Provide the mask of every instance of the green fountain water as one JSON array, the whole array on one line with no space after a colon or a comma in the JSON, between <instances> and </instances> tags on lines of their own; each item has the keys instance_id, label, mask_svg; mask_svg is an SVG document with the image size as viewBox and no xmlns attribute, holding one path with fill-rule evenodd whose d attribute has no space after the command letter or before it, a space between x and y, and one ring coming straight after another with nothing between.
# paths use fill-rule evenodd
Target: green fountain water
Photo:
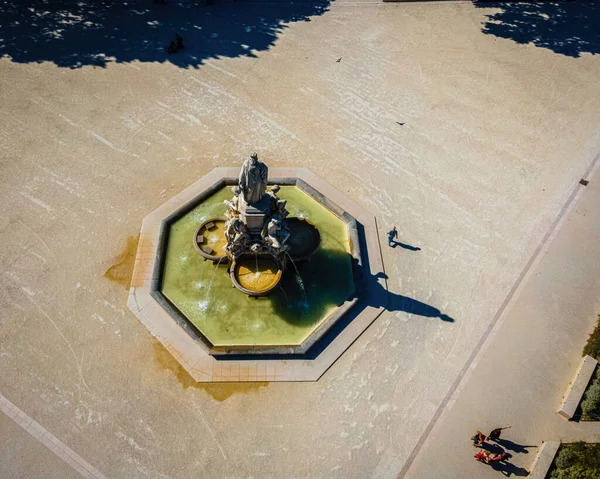
<instances>
[{"instance_id":1,"label":"green fountain water","mask_svg":"<svg viewBox=\"0 0 600 479\"><path fill-rule=\"evenodd\" d=\"M353 290L352 270L349 240L345 223L296 186L283 186L277 195L282 199L288 200L287 205L291 217L302 217L313 223L319 230L321 237L320 247L308 262L296 264L301 281L297 276L295 267L290 263L277 289L267 297L257 299L249 298L233 287L225 265L216 266L202 258L193 245L194 234L199 225L210 218L223 217L226 209L223 201L232 197L229 187L222 189L170 226L162 283L162 293L216 346L275 346L298 345L339 305L343 303Z\"/></svg>"}]
</instances>

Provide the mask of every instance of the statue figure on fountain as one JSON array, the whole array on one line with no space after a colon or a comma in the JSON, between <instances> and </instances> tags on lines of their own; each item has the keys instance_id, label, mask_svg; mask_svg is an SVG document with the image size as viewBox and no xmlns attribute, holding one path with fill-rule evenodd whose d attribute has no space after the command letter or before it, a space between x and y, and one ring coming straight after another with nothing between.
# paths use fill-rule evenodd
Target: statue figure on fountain
<instances>
[{"instance_id":1,"label":"statue figure on fountain","mask_svg":"<svg viewBox=\"0 0 600 479\"><path fill-rule=\"evenodd\" d=\"M237 256L248 248L251 238L244 223L238 217L234 217L226 222L225 233L227 243L226 247L226 251L234 256Z\"/></svg>"},{"instance_id":2,"label":"statue figure on fountain","mask_svg":"<svg viewBox=\"0 0 600 479\"><path fill-rule=\"evenodd\" d=\"M301 218L288 218L287 200L279 198L278 193L282 188L273 183L267 192L268 167L258 160L258 156L254 152L249 159L245 161L239 175L238 184L231 187L233 197L223 202L226 210L223 217L207 219L199 226L194 235L194 247L207 260L211 260L217 265L226 260L233 286L252 297L265 296L275 288L285 270L288 261L306 260L315 252L320 243L320 235L315 226ZM256 275L252 275L252 281L248 282L246 272L242 273L242 265L248 271L254 268ZM259 265L266 274L260 276ZM255 282L259 275L262 279L262 283ZM226 243L223 247L222 238Z\"/></svg>"},{"instance_id":3,"label":"statue figure on fountain","mask_svg":"<svg viewBox=\"0 0 600 479\"><path fill-rule=\"evenodd\" d=\"M290 247L284 243L289 239L291 232L285 227L284 220L279 213L275 213L266 225L262 233L263 240L267 245L278 253L283 253L290 249Z\"/></svg>"},{"instance_id":4,"label":"statue figure on fountain","mask_svg":"<svg viewBox=\"0 0 600 479\"><path fill-rule=\"evenodd\" d=\"M238 185L232 187L233 199L224 201L227 208L226 214L225 235L226 242L225 251L231 264L245 254L259 255L264 254L271 255L276 258L282 268L285 268L286 254L291 248L286 243L290 237L291 233L287 226L286 218L289 214L286 208L287 201L279 198L277 194L281 188L277 185L273 185L267 193L268 173L268 167L258 160L257 154L253 153L249 159L245 161L240 172Z\"/></svg>"},{"instance_id":5,"label":"statue figure on fountain","mask_svg":"<svg viewBox=\"0 0 600 479\"><path fill-rule=\"evenodd\" d=\"M242 192L244 200L248 203L256 203L260 202L266 192L268 176L268 169L267 165L259 161L256 153L253 153L250 158L245 161L242 167L239 178L239 186Z\"/></svg>"},{"instance_id":6,"label":"statue figure on fountain","mask_svg":"<svg viewBox=\"0 0 600 479\"><path fill-rule=\"evenodd\" d=\"M231 200L225 200L224 203L227 207L226 213L225 214L227 218L231 219L239 216L240 210L239 212L240 206L239 204L240 200L241 188L238 186L233 186L231 190L234 196Z\"/></svg>"},{"instance_id":7,"label":"statue figure on fountain","mask_svg":"<svg viewBox=\"0 0 600 479\"><path fill-rule=\"evenodd\" d=\"M277 193L278 193L280 189L279 185L273 185L269 194L271 198L271 211L278 212L284 220L289 214L286 208L287 200L282 200L278 197Z\"/></svg>"}]
</instances>

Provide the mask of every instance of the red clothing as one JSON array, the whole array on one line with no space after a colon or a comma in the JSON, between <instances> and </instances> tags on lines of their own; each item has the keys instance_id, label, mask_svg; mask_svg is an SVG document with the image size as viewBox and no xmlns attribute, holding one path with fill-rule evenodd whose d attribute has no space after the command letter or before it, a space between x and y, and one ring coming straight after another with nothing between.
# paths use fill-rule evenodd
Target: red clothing
<instances>
[{"instance_id":1,"label":"red clothing","mask_svg":"<svg viewBox=\"0 0 600 479\"><path fill-rule=\"evenodd\" d=\"M479 461L486 462L486 458L487 460L486 456L485 451L482 450L480 451L473 456Z\"/></svg>"}]
</instances>

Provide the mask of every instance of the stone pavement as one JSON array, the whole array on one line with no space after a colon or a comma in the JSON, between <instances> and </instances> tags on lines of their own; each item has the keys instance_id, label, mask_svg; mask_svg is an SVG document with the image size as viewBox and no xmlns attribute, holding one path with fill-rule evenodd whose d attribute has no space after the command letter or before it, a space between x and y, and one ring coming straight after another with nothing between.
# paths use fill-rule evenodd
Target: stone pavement
<instances>
[{"instance_id":1,"label":"stone pavement","mask_svg":"<svg viewBox=\"0 0 600 479\"><path fill-rule=\"evenodd\" d=\"M0 414L0 430L2 434L0 442L0 476L4 479L36 478L53 479L74 479L82 477L65 462L55 455L40 442L25 431L4 414Z\"/></svg>"},{"instance_id":2,"label":"stone pavement","mask_svg":"<svg viewBox=\"0 0 600 479\"><path fill-rule=\"evenodd\" d=\"M566 29L545 28L544 19L565 19L551 9L578 9L583 1L546 6L536 15L504 7L512 12L492 21L501 8L462 4L360 4L295 2L291 5L229 3L213 7L125 6L119 2L69 2L74 14L44 14L49 5L36 1L15 11L10 1L0 3L0 42L0 99L0 393L103 474L113 479L215 477L240 478L300 477L395 478L567 198L600 149L600 56L586 39L597 30L576 22ZM272 167L306 167L376 215L381 233L397 223L404 247L382 248L391 305L316 382L196 385L126 307L132 257L142 218L216 166L238 166L254 150ZM174 31L185 32L186 51L169 58L163 50ZM524 42L510 27L526 23L535 42ZM506 30L504 37L487 32L490 25ZM568 46L578 54L557 53Z\"/></svg>"},{"instance_id":3,"label":"stone pavement","mask_svg":"<svg viewBox=\"0 0 600 479\"><path fill-rule=\"evenodd\" d=\"M518 476L529 470L542 441L600 441L600 422L569 422L557 413L563 396L581 360L581 352L600 310L600 173L596 172L588 186L578 185L570 202L553 235L543 247L537 262L527 275L514 300L473 362L467 375L429 436L406 477L429 478L501 477L500 470ZM503 445L513 455L508 466L496 466L498 470L478 462L472 457L476 450L468 439L478 429L487 434L492 428L511 424L513 428L502 432Z\"/></svg>"}]
</instances>

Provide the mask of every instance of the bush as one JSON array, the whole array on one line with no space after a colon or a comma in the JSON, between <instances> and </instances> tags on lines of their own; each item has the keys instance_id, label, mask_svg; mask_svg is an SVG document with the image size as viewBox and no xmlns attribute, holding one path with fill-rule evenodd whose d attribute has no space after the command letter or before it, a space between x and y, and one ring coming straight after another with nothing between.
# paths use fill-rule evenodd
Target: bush
<instances>
[{"instance_id":1,"label":"bush","mask_svg":"<svg viewBox=\"0 0 600 479\"><path fill-rule=\"evenodd\" d=\"M560 449L560 450L555 459L555 464L558 469L566 469L572 466L577 463L578 456L573 447L564 447Z\"/></svg>"},{"instance_id":2,"label":"bush","mask_svg":"<svg viewBox=\"0 0 600 479\"><path fill-rule=\"evenodd\" d=\"M598 322L594 330L591 334L583 351L583 356L588 355L600 361L600 314L598 317Z\"/></svg>"},{"instance_id":3,"label":"bush","mask_svg":"<svg viewBox=\"0 0 600 479\"><path fill-rule=\"evenodd\" d=\"M580 465L576 465L566 470L556 470L550 475L550 479L599 479L600 475L600 470L591 470L584 466Z\"/></svg>"},{"instance_id":4,"label":"bush","mask_svg":"<svg viewBox=\"0 0 600 479\"><path fill-rule=\"evenodd\" d=\"M589 417L596 418L600 419L600 375L598 375L591 385L587 390L584 396L584 400L582 401L581 406L583 414Z\"/></svg>"},{"instance_id":5,"label":"bush","mask_svg":"<svg viewBox=\"0 0 600 479\"><path fill-rule=\"evenodd\" d=\"M600 444L589 444L582 442L567 444L562 446L554 461L554 466L549 477L551 479L596 479L600 478Z\"/></svg>"}]
</instances>

